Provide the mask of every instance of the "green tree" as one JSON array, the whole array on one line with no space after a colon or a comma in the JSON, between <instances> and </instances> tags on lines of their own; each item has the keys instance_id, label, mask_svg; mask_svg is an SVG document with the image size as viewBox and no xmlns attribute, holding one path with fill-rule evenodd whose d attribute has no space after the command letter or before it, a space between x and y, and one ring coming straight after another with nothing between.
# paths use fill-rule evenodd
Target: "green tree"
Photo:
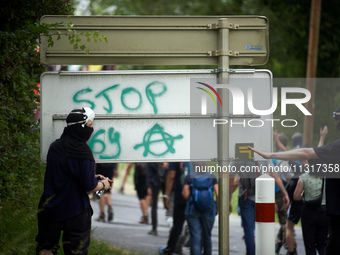
<instances>
[{"instance_id":1,"label":"green tree","mask_svg":"<svg viewBox=\"0 0 340 255\"><path fill-rule=\"evenodd\" d=\"M0 156L0 202L6 199L17 197L23 187L28 188L33 180L41 173L41 164L39 154L39 123L35 120L34 115L35 111L39 108L39 96L34 92L40 90L36 87L39 82L40 76L46 68L40 64L39 45L39 35L43 30L39 23L40 18L45 14L66 15L70 14L74 11L69 0L48 0L44 1L38 0L27 1L21 0L12 0L2 3L0 14L1 19L0 26L0 61L2 65L0 72Z\"/></svg>"}]
</instances>

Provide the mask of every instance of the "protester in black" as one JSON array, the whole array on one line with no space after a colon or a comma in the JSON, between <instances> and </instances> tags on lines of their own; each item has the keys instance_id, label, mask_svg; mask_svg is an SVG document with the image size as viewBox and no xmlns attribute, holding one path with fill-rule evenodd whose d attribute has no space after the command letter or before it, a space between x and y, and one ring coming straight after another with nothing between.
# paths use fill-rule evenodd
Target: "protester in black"
<instances>
[{"instance_id":1,"label":"protester in black","mask_svg":"<svg viewBox=\"0 0 340 255\"><path fill-rule=\"evenodd\" d=\"M326 251L326 244L328 235L329 225L329 220L326 214L326 202L324 188L324 179L317 173L309 172L301 175L297 184L294 194L294 200L304 200L304 203L302 209L301 221L303 237L304 242L305 246L306 255L315 255L317 250L319 255L324 255Z\"/></svg>"},{"instance_id":2,"label":"protester in black","mask_svg":"<svg viewBox=\"0 0 340 255\"><path fill-rule=\"evenodd\" d=\"M330 219L330 239L328 245L326 255L334 255L339 254L340 227L340 181L339 177L340 172L336 173L330 177L330 172L326 173L327 178L326 181L326 212ZM322 147L314 148L316 155L322 160L317 162L324 164L328 167L327 171L331 171L331 168L340 168L340 139ZM334 175L338 175L337 179ZM337 121L340 123L340 120ZM340 108L339 111L340 114Z\"/></svg>"},{"instance_id":3,"label":"protester in black","mask_svg":"<svg viewBox=\"0 0 340 255\"><path fill-rule=\"evenodd\" d=\"M164 248L162 247L159 248L159 254L165 254L163 255L173 254L175 250L179 236L181 235L185 218L184 214L186 206L186 200L183 198L182 193L183 183L182 185L181 180L182 170L181 163L169 163L169 168L166 183L166 188L165 197L167 198L165 203L165 207L168 211L169 207L169 197L172 190L174 191L174 198L173 221L173 225L170 231L169 238L168 237L167 247Z\"/></svg>"},{"instance_id":4,"label":"protester in black","mask_svg":"<svg viewBox=\"0 0 340 255\"><path fill-rule=\"evenodd\" d=\"M157 236L158 234L157 230L158 224L157 209L158 211L158 198L161 185L159 176L159 172L161 172L163 168L163 163L148 163L147 166L146 183L148 195L152 197L151 208L151 213L152 227L151 231L148 232L148 234Z\"/></svg>"},{"instance_id":5,"label":"protester in black","mask_svg":"<svg viewBox=\"0 0 340 255\"><path fill-rule=\"evenodd\" d=\"M94 192L102 189L109 190L111 181L107 177L103 180L97 181L95 174L95 164L92 152L86 142L90 137L93 131L92 123L94 118L94 112L89 108L74 110L66 118L67 126L59 139L52 143L48 151L43 193L40 200L38 214L38 234L36 238L37 244L36 254L50 252L57 254L61 232L63 232L62 240L65 254L87 254L90 243L91 220L92 210L87 192Z\"/></svg>"}]
</instances>

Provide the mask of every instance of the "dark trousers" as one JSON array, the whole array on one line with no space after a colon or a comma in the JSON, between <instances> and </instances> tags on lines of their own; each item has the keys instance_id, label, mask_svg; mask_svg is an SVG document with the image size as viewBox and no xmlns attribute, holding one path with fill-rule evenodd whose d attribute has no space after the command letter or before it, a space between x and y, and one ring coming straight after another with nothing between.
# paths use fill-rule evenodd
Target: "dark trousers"
<instances>
[{"instance_id":1,"label":"dark trousers","mask_svg":"<svg viewBox=\"0 0 340 255\"><path fill-rule=\"evenodd\" d=\"M338 255L339 253L340 232L340 215L332 215L328 218L330 218L330 239L327 248L327 255Z\"/></svg>"},{"instance_id":2,"label":"dark trousers","mask_svg":"<svg viewBox=\"0 0 340 255\"><path fill-rule=\"evenodd\" d=\"M301 218L303 238L305 247L306 255L315 255L317 250L320 255L326 255L326 249L327 239L329 227L329 220L326 214L326 210L325 206L321 206L318 210L311 210L303 206Z\"/></svg>"},{"instance_id":3,"label":"dark trousers","mask_svg":"<svg viewBox=\"0 0 340 255\"><path fill-rule=\"evenodd\" d=\"M38 234L36 238L37 243L37 248L36 250L37 254L43 249L50 250L53 254L57 254L59 247L60 249L59 242L62 230L63 231L63 235L62 239L63 243L63 247L65 255L69 255L74 254L84 255L88 254L88 250L90 245L91 219L92 215L92 209L90 205L87 210L79 215L63 221L59 222L51 222L39 219L38 222Z\"/></svg>"},{"instance_id":4,"label":"dark trousers","mask_svg":"<svg viewBox=\"0 0 340 255\"><path fill-rule=\"evenodd\" d=\"M255 231L255 202L249 199L244 199L244 196L240 197L239 198L238 203L240 207L240 211L241 215L243 229L245 238L244 239L246 247L247 255L255 255L255 243L254 239Z\"/></svg>"},{"instance_id":5,"label":"dark trousers","mask_svg":"<svg viewBox=\"0 0 340 255\"><path fill-rule=\"evenodd\" d=\"M157 229L158 221L157 215L158 203L158 197L160 189L160 186L157 186L151 185L152 195L151 216L152 218L152 229L155 230Z\"/></svg>"},{"instance_id":6,"label":"dark trousers","mask_svg":"<svg viewBox=\"0 0 340 255\"><path fill-rule=\"evenodd\" d=\"M286 244L286 228L287 210L283 204L283 193L280 191L279 191L275 193L275 202L278 208L278 212L277 213L279 221L280 227L276 237L276 243L280 245L281 248L281 246Z\"/></svg>"},{"instance_id":7,"label":"dark trousers","mask_svg":"<svg viewBox=\"0 0 340 255\"><path fill-rule=\"evenodd\" d=\"M183 226L185 219L184 213L185 211L186 205L186 201L183 199L175 199L174 203L173 218L173 225L170 231L170 233L168 241L167 246L164 251L167 252L174 252L175 250L178 239L182 232Z\"/></svg>"},{"instance_id":8,"label":"dark trousers","mask_svg":"<svg viewBox=\"0 0 340 255\"><path fill-rule=\"evenodd\" d=\"M193 212L189 215L185 215L189 227L190 235L190 247L191 255L202 255L202 250L201 245L203 244L204 251L204 255L212 255L212 248L211 233L214 225L216 212L216 207L215 202L212 208L204 212L199 212L193 208Z\"/></svg>"}]
</instances>

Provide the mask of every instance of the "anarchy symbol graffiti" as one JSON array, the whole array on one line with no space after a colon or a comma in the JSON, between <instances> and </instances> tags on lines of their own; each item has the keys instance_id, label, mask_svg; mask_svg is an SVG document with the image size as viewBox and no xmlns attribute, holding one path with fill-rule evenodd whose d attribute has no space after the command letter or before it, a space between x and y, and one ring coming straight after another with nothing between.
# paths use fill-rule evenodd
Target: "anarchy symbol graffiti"
<instances>
[{"instance_id":1,"label":"anarchy symbol graffiti","mask_svg":"<svg viewBox=\"0 0 340 255\"><path fill-rule=\"evenodd\" d=\"M164 132L164 128L159 125L160 124L155 124L151 129L146 132L143 138L143 142L134 146L135 151L136 150L142 146L144 147L144 151L143 156L145 157L150 153L151 155L158 156L162 156L170 152L171 153L175 153L174 143L176 139L181 139L184 137L181 135L173 136L168 133ZM165 145L161 151L156 152L151 149L151 145L156 143L163 143L163 145Z\"/></svg>"}]
</instances>

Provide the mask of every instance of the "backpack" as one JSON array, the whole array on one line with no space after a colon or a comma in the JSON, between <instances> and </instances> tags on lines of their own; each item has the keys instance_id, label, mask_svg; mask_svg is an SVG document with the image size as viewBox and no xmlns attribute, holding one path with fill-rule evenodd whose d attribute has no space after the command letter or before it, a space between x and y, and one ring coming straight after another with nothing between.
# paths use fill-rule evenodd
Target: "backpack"
<instances>
[{"instance_id":1,"label":"backpack","mask_svg":"<svg viewBox=\"0 0 340 255\"><path fill-rule=\"evenodd\" d=\"M242 166L249 167L256 167L256 169L260 167L258 162L250 161L233 161L232 163L231 161L231 166L235 167L240 171L239 176L240 177L238 181L239 187L239 197L244 197L244 199L248 199L247 198L255 195L255 186L256 178L261 174L258 172L241 172L241 168Z\"/></svg>"},{"instance_id":2,"label":"backpack","mask_svg":"<svg viewBox=\"0 0 340 255\"><path fill-rule=\"evenodd\" d=\"M190 195L188 203L189 203L189 214L191 214L193 207L199 212L204 212L213 208L214 201L213 190L213 179L211 178L192 178L192 183L190 184L191 192L190 190Z\"/></svg>"},{"instance_id":3,"label":"backpack","mask_svg":"<svg viewBox=\"0 0 340 255\"><path fill-rule=\"evenodd\" d=\"M324 177L322 180L321 194L315 199L306 201L306 200L304 201L305 207L306 207L310 210L312 210L314 211L319 209L322 203L323 198L324 184Z\"/></svg>"},{"instance_id":4,"label":"backpack","mask_svg":"<svg viewBox=\"0 0 340 255\"><path fill-rule=\"evenodd\" d=\"M255 194L255 179L257 178L248 176L246 177L241 177L239 180L240 183L243 189L243 194L242 194L244 197L246 199L251 196L254 196Z\"/></svg>"}]
</instances>

